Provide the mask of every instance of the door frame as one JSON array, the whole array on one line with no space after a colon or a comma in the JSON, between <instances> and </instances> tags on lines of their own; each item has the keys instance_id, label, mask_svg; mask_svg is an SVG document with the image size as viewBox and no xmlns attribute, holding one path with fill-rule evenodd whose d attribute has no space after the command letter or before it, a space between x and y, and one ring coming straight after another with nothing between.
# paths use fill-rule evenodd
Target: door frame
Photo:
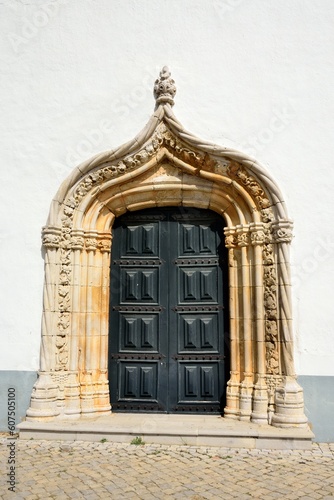
<instances>
[{"instance_id":1,"label":"door frame","mask_svg":"<svg viewBox=\"0 0 334 500\"><path fill-rule=\"evenodd\" d=\"M100 154L78 166L64 182L52 202L47 225L43 230L43 246L45 254L45 274L40 367L38 379L34 387L27 415L28 420L47 420L51 418L110 413L108 373L108 321L110 252L112 248L111 228L116 217L126 212L157 206L178 206L208 208L225 217L225 242L229 255L229 289L231 373L227 386L227 399L224 417L283 427L306 427L302 389L297 382L294 368L289 246L292 239L292 223L288 216L283 197L275 181L263 166L245 154L201 140L186 131L173 114L171 107L176 89L168 71L163 71L156 86L156 110L144 130L133 140L115 150Z\"/></svg>"}]
</instances>

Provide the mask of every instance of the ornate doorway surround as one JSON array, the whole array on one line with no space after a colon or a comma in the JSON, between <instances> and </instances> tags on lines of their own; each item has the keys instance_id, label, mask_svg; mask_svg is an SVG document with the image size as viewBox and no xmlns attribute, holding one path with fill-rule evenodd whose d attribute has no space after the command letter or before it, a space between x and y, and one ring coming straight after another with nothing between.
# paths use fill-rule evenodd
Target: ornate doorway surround
<instances>
[{"instance_id":1,"label":"ornate doorway surround","mask_svg":"<svg viewBox=\"0 0 334 500\"><path fill-rule=\"evenodd\" d=\"M109 273L111 245L111 229L116 218L126 212L152 207L195 207L213 210L226 219L225 242L229 256L230 354L231 370L227 388L227 399L224 417L283 427L304 427L308 424L304 413L303 392L296 380L293 359L293 338L290 287L289 251L292 226L279 188L265 169L254 159L239 152L200 140L184 129L172 112L176 88L168 69L164 67L154 85L156 109L148 124L135 139L115 150L100 154L77 167L61 186L52 204L47 224L43 229L43 245L45 252L45 277L40 369L27 414L27 420L44 421L56 418L91 416L110 413L108 371L108 345Z\"/></svg>"}]
</instances>

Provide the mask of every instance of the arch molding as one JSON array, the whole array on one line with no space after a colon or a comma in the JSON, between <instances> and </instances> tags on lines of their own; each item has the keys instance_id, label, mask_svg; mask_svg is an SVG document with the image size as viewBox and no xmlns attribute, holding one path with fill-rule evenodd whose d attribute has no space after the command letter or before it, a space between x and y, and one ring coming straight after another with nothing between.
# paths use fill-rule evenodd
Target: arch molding
<instances>
[{"instance_id":1,"label":"arch molding","mask_svg":"<svg viewBox=\"0 0 334 500\"><path fill-rule=\"evenodd\" d=\"M62 185L52 203L47 224L43 229L43 245L45 252L45 276L40 369L27 414L27 420L44 420L110 413L108 370L108 328L110 275L109 271L112 246L112 228L116 218L126 212L155 207L193 207L213 210L225 220L225 244L228 249L231 372L227 387L227 400L223 417L284 427L308 425L304 413L303 392L296 380L293 358L293 336L289 258L289 249L292 237L292 222L288 216L281 192L269 173L254 159L239 152L202 141L185 130L172 113L174 83L164 69L156 85L157 107L147 126L135 139L115 150L100 154L77 167Z\"/></svg>"}]
</instances>

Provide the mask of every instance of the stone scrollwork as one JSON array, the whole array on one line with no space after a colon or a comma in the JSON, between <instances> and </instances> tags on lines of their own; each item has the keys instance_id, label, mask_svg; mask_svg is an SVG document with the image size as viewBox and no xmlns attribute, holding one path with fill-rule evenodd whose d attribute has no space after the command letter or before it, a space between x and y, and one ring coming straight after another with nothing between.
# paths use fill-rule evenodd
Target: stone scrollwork
<instances>
[{"instance_id":1,"label":"stone scrollwork","mask_svg":"<svg viewBox=\"0 0 334 500\"><path fill-rule=\"evenodd\" d=\"M273 248L272 244L268 243L264 246L263 251L263 264L266 266L271 266L274 264L275 260L274 255Z\"/></svg>"},{"instance_id":2,"label":"stone scrollwork","mask_svg":"<svg viewBox=\"0 0 334 500\"><path fill-rule=\"evenodd\" d=\"M273 211L271 208L264 208L266 209L261 209L261 211L260 211L263 222L268 224L274 220L274 216Z\"/></svg>"},{"instance_id":3,"label":"stone scrollwork","mask_svg":"<svg viewBox=\"0 0 334 500\"><path fill-rule=\"evenodd\" d=\"M256 179L248 173L246 169L239 164L234 162L230 164L227 168L228 173L232 179L237 179L243 185L256 201L256 203L259 209L268 209L271 205L269 200L264 190Z\"/></svg>"},{"instance_id":4,"label":"stone scrollwork","mask_svg":"<svg viewBox=\"0 0 334 500\"><path fill-rule=\"evenodd\" d=\"M276 271L273 266L269 265L266 265L264 269L264 282L268 287L272 287L276 285Z\"/></svg>"},{"instance_id":5,"label":"stone scrollwork","mask_svg":"<svg viewBox=\"0 0 334 500\"><path fill-rule=\"evenodd\" d=\"M275 375L279 374L278 334L277 321L278 317L277 302L277 278L275 264L275 258L272 244L266 243L263 247L264 282L264 292L265 324L266 359L267 365L267 373Z\"/></svg>"},{"instance_id":6,"label":"stone scrollwork","mask_svg":"<svg viewBox=\"0 0 334 500\"><path fill-rule=\"evenodd\" d=\"M59 311L58 316L56 342L56 371L67 370L68 360L68 336L70 328L70 323L71 301L70 297L71 267L71 251L66 248L61 248L59 279L58 290L58 307Z\"/></svg>"}]
</instances>

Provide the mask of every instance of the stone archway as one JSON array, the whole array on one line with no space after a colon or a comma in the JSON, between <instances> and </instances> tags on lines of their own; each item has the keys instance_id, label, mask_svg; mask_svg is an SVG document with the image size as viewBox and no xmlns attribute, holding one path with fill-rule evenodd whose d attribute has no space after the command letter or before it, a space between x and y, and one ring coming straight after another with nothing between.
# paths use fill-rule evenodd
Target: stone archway
<instances>
[{"instance_id":1,"label":"stone archway","mask_svg":"<svg viewBox=\"0 0 334 500\"><path fill-rule=\"evenodd\" d=\"M40 372L33 392L26 420L44 420L72 416L105 414L111 412L107 368L110 252L112 248L111 228L116 218L126 212L152 207L177 206L208 208L222 215L227 222L225 230L225 243L229 253L230 337L231 369L224 417L286 427L307 425L303 407L303 393L296 381L293 360L293 339L290 288L289 253L292 223L288 217L281 193L273 179L257 161L241 153L202 141L186 131L174 116L171 109L176 89L168 69L164 68L155 84L156 110L146 127L135 139L116 150L98 155L75 169L62 185L52 203L47 225L43 229L43 245L45 249L45 279Z\"/></svg>"}]
</instances>

